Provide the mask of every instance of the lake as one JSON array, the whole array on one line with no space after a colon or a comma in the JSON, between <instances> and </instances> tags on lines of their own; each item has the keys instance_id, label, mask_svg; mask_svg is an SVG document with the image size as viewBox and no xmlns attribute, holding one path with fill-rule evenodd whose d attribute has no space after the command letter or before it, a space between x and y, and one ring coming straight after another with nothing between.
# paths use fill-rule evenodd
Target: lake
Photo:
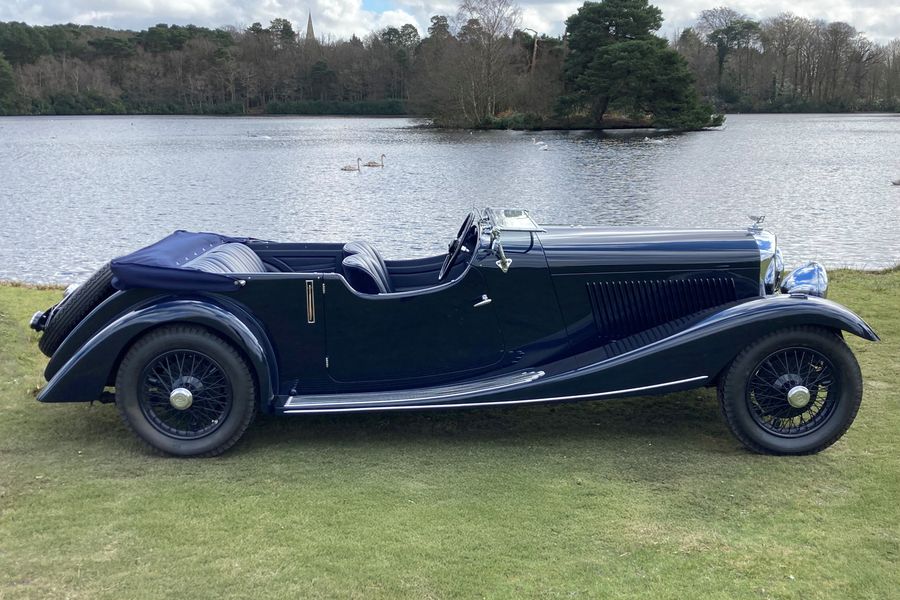
<instances>
[{"instance_id":1,"label":"lake","mask_svg":"<svg viewBox=\"0 0 900 600\"><path fill-rule=\"evenodd\" d=\"M154 241L176 229L202 230L285 241L328 241L371 240L388 259L442 253L468 209L485 205L529 208L540 223L557 223L691 227L746 227L749 215L765 214L767 227L776 233L789 265L815 258L830 267L878 268L900 263L900 187L890 183L900 177L900 115L865 114L859 115L730 115L723 130L645 138L646 133L606 135L589 132L438 131L414 127L410 119L178 117L0 117L0 207L4 224L0 236L0 278L39 282L67 282L82 279L106 260ZM342 173L342 165L375 159L385 153L385 167Z\"/></svg>"}]
</instances>

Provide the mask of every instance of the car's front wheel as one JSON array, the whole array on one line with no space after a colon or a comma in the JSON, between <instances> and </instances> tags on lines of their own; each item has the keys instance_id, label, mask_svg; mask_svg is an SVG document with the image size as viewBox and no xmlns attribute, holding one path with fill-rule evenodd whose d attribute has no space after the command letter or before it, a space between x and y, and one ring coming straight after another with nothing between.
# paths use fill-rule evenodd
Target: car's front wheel
<instances>
[{"instance_id":1,"label":"car's front wheel","mask_svg":"<svg viewBox=\"0 0 900 600\"><path fill-rule=\"evenodd\" d=\"M811 327L802 327L783 330L764 337L750 345L735 359L719 382L719 398L726 421L734 435L748 448L759 453L793 455L816 453L833 444L846 432L856 416L862 397L862 378L858 363L843 339L829 330Z\"/></svg>"},{"instance_id":2,"label":"car's front wheel","mask_svg":"<svg viewBox=\"0 0 900 600\"><path fill-rule=\"evenodd\" d=\"M153 449L168 455L209 457L221 454L237 442L254 418L256 407L253 378L243 358L231 345L205 329L192 326L179 325L162 327L142 337L129 350L120 365L116 380L116 404L125 423L135 434Z\"/></svg>"}]
</instances>

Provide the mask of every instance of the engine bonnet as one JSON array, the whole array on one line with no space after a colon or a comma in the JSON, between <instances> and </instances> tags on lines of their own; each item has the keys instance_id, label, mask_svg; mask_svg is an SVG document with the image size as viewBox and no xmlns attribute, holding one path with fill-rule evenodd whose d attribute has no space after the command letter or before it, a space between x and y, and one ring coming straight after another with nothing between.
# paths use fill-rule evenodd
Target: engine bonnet
<instances>
[{"instance_id":1,"label":"engine bonnet","mask_svg":"<svg viewBox=\"0 0 900 600\"><path fill-rule=\"evenodd\" d=\"M696 272L711 271L730 271L758 280L760 253L753 236L747 230L682 230L655 228L589 227L545 226L545 232L537 233L553 276L583 273L598 273L680 271Z\"/></svg>"}]
</instances>

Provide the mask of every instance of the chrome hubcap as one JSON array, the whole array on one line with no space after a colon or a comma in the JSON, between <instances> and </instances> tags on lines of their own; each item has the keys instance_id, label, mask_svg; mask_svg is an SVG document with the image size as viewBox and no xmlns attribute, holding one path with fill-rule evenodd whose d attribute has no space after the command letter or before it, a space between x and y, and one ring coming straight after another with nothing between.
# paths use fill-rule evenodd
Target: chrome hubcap
<instances>
[{"instance_id":1,"label":"chrome hubcap","mask_svg":"<svg viewBox=\"0 0 900 600\"><path fill-rule=\"evenodd\" d=\"M185 410L191 406L193 401L193 396L190 390L182 387L178 387L171 391L169 398L171 405L176 409L181 410Z\"/></svg>"},{"instance_id":2,"label":"chrome hubcap","mask_svg":"<svg viewBox=\"0 0 900 600\"><path fill-rule=\"evenodd\" d=\"M810 401L810 393L808 388L802 385L798 385L793 387L788 391L787 398L789 404L795 408L802 408L808 405Z\"/></svg>"}]
</instances>

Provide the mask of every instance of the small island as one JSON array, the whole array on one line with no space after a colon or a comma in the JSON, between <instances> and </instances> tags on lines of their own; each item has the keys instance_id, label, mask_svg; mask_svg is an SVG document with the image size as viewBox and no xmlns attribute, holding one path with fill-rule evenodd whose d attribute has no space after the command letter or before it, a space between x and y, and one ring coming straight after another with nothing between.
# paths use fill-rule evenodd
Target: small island
<instances>
[{"instance_id":1,"label":"small island","mask_svg":"<svg viewBox=\"0 0 900 600\"><path fill-rule=\"evenodd\" d=\"M362 38L338 39L316 35L311 14L302 34L284 17L241 29L159 24L138 32L74 24L34 26L19 22L0 22L0 115L155 114L227 115L369 115L425 117L436 127L542 129L661 127L688 131L721 124L725 112L821 112L898 111L900 105L900 41L877 44L846 23L817 21L786 13L759 21L726 7L702 11L695 25L666 40L661 35L663 11L644 0L607 0L585 3L566 20L563 36L551 36L522 26L520 8L510 0L463 0L454 16L434 15L422 34L413 24L383 28Z\"/></svg>"}]
</instances>

